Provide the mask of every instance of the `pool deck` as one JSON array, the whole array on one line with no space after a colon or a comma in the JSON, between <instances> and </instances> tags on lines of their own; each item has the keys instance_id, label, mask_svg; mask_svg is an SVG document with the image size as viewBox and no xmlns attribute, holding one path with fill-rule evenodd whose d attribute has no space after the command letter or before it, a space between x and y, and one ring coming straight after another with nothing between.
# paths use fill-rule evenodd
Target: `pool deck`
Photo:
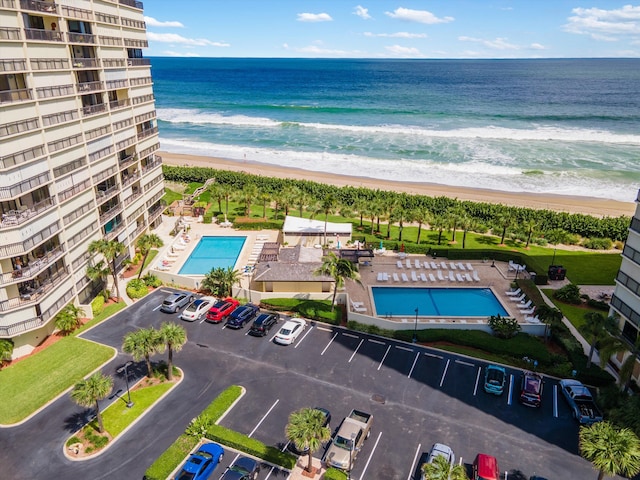
<instances>
[{"instance_id":1,"label":"pool deck","mask_svg":"<svg viewBox=\"0 0 640 480\"><path fill-rule=\"evenodd\" d=\"M456 269L452 271L449 259L441 258L434 259L424 255L399 255L393 252L386 252L382 255L377 255L366 265L360 265L360 282L346 281L346 292L349 297L349 301L363 304L357 311L351 304L348 309L367 315L372 315L375 311L371 294L370 287L375 286L387 287L392 286L398 287L445 288L457 287L476 288L490 288L511 317L515 318L521 323L527 323L524 316L517 307L517 303L512 301L506 293L515 279L515 272L509 270L509 264L505 262L462 261L466 270L460 270L456 262ZM441 318L425 317L418 315L419 323L488 323L486 318L471 319L451 317ZM472 274L475 270L481 281L451 281L448 277L450 271L455 274ZM410 315L405 318L379 316L393 322L404 323L414 320L414 316ZM424 261L433 262L440 266L440 269L424 268ZM378 281L378 273L385 273L389 276L387 281ZM439 280L437 274L439 269L446 280ZM519 272L518 278L528 277L527 272ZM420 269L415 267L416 259L421 263ZM471 264L473 271L466 269L467 262ZM420 274L426 274L427 282L421 279ZM429 274L434 275L436 282L429 280ZM446 262L448 269L442 268L441 262ZM412 270L416 275L417 281L412 279ZM394 281L393 274L398 275L398 281ZM410 260L411 268L407 268L407 260ZM406 275L407 281L403 279L402 274ZM398 262L402 263L402 268L398 267Z\"/></svg>"}]
</instances>

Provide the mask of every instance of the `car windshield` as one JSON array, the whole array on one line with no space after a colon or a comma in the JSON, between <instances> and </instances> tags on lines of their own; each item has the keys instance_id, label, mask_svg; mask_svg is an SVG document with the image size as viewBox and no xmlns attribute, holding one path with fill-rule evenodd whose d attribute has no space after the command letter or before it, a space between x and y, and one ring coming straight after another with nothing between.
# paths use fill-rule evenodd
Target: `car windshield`
<instances>
[{"instance_id":1,"label":"car windshield","mask_svg":"<svg viewBox=\"0 0 640 480\"><path fill-rule=\"evenodd\" d=\"M501 384L504 378L504 376L502 372L498 370L494 369L489 369L487 375L487 383L497 385Z\"/></svg>"},{"instance_id":2,"label":"car windshield","mask_svg":"<svg viewBox=\"0 0 640 480\"><path fill-rule=\"evenodd\" d=\"M176 479L177 480L193 480L195 477L195 473L190 472L182 471Z\"/></svg>"},{"instance_id":3,"label":"car windshield","mask_svg":"<svg viewBox=\"0 0 640 480\"><path fill-rule=\"evenodd\" d=\"M531 394L536 394L539 392L540 386L540 379L536 377L526 377L525 381L524 390L526 393Z\"/></svg>"},{"instance_id":4,"label":"car windshield","mask_svg":"<svg viewBox=\"0 0 640 480\"><path fill-rule=\"evenodd\" d=\"M287 329L283 328L282 330L281 328L280 334L286 336L286 335L290 335L292 331L289 329Z\"/></svg>"},{"instance_id":5,"label":"car windshield","mask_svg":"<svg viewBox=\"0 0 640 480\"><path fill-rule=\"evenodd\" d=\"M193 312L197 310L199 306L199 305L194 303L194 304L189 305L185 310L185 312Z\"/></svg>"},{"instance_id":6,"label":"car windshield","mask_svg":"<svg viewBox=\"0 0 640 480\"><path fill-rule=\"evenodd\" d=\"M351 448L351 440L338 435L335 439L334 442L335 445L341 448L348 450Z\"/></svg>"}]
</instances>

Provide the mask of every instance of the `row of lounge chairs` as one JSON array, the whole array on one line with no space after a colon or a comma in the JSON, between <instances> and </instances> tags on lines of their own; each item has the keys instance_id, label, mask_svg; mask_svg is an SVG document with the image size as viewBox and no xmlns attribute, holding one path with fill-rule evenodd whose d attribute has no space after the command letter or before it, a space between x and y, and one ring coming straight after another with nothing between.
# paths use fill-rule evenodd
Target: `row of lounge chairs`
<instances>
[{"instance_id":1,"label":"row of lounge chairs","mask_svg":"<svg viewBox=\"0 0 640 480\"><path fill-rule=\"evenodd\" d=\"M525 319L531 315L535 312L536 307L531 300L527 299L526 294L522 292L522 291L519 287L517 290L504 292L511 301L519 303L517 306L521 313L525 315ZM538 318L537 317L529 317L532 318Z\"/></svg>"},{"instance_id":2,"label":"row of lounge chairs","mask_svg":"<svg viewBox=\"0 0 640 480\"><path fill-rule=\"evenodd\" d=\"M422 261L414 258L413 263L410 258L406 258L404 263L400 260L397 261L397 268L401 269L405 268L410 269L414 268L419 269L423 268L429 270L429 269L436 270L442 269L447 270L474 271L473 266L467 262L466 265L461 262L456 263L452 262L448 263L444 261L439 262L431 261Z\"/></svg>"},{"instance_id":3,"label":"row of lounge chairs","mask_svg":"<svg viewBox=\"0 0 640 480\"><path fill-rule=\"evenodd\" d=\"M379 272L377 275L377 282L383 282L388 281L392 278L395 283L401 280L408 283L410 279L413 282L421 281L425 283L430 282L442 281L459 282L480 282L481 280L476 270L471 273L454 273L453 271L445 272L441 270L437 270L436 273L418 273L414 270L411 270L409 275L401 271L400 275L394 271L391 275L385 272Z\"/></svg>"},{"instance_id":4,"label":"row of lounge chairs","mask_svg":"<svg viewBox=\"0 0 640 480\"><path fill-rule=\"evenodd\" d=\"M514 271L521 272L526 271L526 265L521 265L513 262L513 260L509 260L508 272L509 271Z\"/></svg>"}]
</instances>

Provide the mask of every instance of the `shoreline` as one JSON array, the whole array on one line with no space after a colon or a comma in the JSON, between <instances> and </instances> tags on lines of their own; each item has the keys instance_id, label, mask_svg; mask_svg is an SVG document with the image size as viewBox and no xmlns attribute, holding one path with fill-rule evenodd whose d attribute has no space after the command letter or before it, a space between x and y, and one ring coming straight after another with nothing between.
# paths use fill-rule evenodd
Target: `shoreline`
<instances>
[{"instance_id":1,"label":"shoreline","mask_svg":"<svg viewBox=\"0 0 640 480\"><path fill-rule=\"evenodd\" d=\"M569 196L553 194L539 194L527 192L503 192L496 190L426 183L387 181L367 177L340 175L306 170L297 168L283 167L252 161L243 161L159 151L163 164L174 166L206 167L272 177L313 181L330 185L359 187L417 194L435 197L441 196L476 202L494 203L526 208L554 210L559 212L578 213L602 217L633 216L636 206L634 202L622 202L615 200L587 197Z\"/></svg>"}]
</instances>

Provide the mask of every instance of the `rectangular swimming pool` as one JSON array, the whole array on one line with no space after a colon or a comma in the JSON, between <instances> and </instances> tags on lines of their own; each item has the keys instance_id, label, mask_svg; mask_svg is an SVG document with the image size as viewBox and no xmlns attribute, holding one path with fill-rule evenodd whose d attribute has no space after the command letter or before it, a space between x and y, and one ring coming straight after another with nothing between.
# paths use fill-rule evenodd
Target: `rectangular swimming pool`
<instances>
[{"instance_id":1,"label":"rectangular swimming pool","mask_svg":"<svg viewBox=\"0 0 640 480\"><path fill-rule=\"evenodd\" d=\"M415 316L417 308L419 317L429 316L440 317L488 317L499 314L507 317L507 312L490 288L419 288L393 287L372 287L371 290L377 316L385 317L392 316Z\"/></svg>"},{"instance_id":2,"label":"rectangular swimming pool","mask_svg":"<svg viewBox=\"0 0 640 480\"><path fill-rule=\"evenodd\" d=\"M245 236L226 236L222 237L214 236L203 236L178 273L185 275L204 275L210 272L214 268L222 267L220 268L235 267L236 262L246 240Z\"/></svg>"}]
</instances>

